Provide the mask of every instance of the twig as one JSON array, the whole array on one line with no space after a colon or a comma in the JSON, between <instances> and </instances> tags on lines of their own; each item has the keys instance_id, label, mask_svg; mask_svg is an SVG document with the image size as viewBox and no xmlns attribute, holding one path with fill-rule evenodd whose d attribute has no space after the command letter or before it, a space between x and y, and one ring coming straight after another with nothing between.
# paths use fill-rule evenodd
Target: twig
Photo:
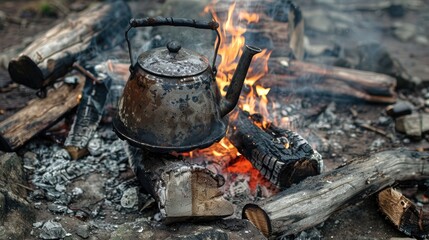
<instances>
[{"instance_id":1,"label":"twig","mask_svg":"<svg viewBox=\"0 0 429 240\"><path fill-rule=\"evenodd\" d=\"M35 191L35 190L29 187L19 183L14 183L18 186L24 188L30 191Z\"/></svg>"},{"instance_id":2,"label":"twig","mask_svg":"<svg viewBox=\"0 0 429 240\"><path fill-rule=\"evenodd\" d=\"M394 137L390 134L386 133L385 131L378 128L374 127L370 125L369 124L356 122L357 125L365 129L372 131L381 135L393 141L394 139Z\"/></svg>"},{"instance_id":3,"label":"twig","mask_svg":"<svg viewBox=\"0 0 429 240\"><path fill-rule=\"evenodd\" d=\"M92 83L97 83L99 84L100 82L92 73L88 71L80 65L79 64L75 62L74 64L73 62L73 68L74 68L84 75L85 76L89 78L94 82Z\"/></svg>"}]
</instances>

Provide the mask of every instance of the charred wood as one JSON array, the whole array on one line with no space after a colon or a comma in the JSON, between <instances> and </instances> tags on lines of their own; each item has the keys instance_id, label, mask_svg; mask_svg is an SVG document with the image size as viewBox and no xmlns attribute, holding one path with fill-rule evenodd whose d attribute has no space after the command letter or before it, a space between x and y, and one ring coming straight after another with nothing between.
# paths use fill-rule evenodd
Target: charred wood
<instances>
[{"instance_id":1,"label":"charred wood","mask_svg":"<svg viewBox=\"0 0 429 240\"><path fill-rule=\"evenodd\" d=\"M58 78L64 76L71 68L74 62L78 60L86 60L92 58L93 53L108 49L124 41L124 34L117 34L124 30L127 25L131 15L130 9L126 3L122 1L115 1L107 3L99 3L77 16L73 16L62 23L54 27L23 50L21 54L15 59L11 60L8 67L9 73L13 81L34 89L40 89L45 87L50 84Z\"/></svg>"},{"instance_id":2,"label":"charred wood","mask_svg":"<svg viewBox=\"0 0 429 240\"><path fill-rule=\"evenodd\" d=\"M429 235L429 213L424 210L422 206L417 206L417 204L406 198L403 194L396 190L392 188L388 188L378 193L378 202L381 210L396 227L402 232L409 236L415 237L419 239L426 239Z\"/></svg>"},{"instance_id":3,"label":"charred wood","mask_svg":"<svg viewBox=\"0 0 429 240\"><path fill-rule=\"evenodd\" d=\"M206 220L224 217L232 215L234 211L232 204L223 198L223 193L219 188L223 186L225 182L224 178L220 175L216 175L209 170L201 166L185 162L174 156L167 154L152 153L145 150L136 148L125 142L126 151L129 156L130 165L146 192L150 194L157 201L160 212L166 223L176 222L191 219Z\"/></svg>"},{"instance_id":4,"label":"charred wood","mask_svg":"<svg viewBox=\"0 0 429 240\"><path fill-rule=\"evenodd\" d=\"M367 158L356 160L349 164L333 171L316 176L310 177L273 197L253 204L249 204L244 207L242 213L243 217L250 220L263 231L266 236L277 235L291 235L312 227L323 222L334 212L353 200L358 200L369 196L399 181L414 179L429 178L429 154L426 152L419 152L401 149L389 151L381 152Z\"/></svg>"},{"instance_id":5,"label":"charred wood","mask_svg":"<svg viewBox=\"0 0 429 240\"><path fill-rule=\"evenodd\" d=\"M231 142L238 150L242 154L250 161L255 168L259 170L264 177L272 183L281 188L290 187L292 184L297 183L307 177L319 174L322 167L322 163L321 156L315 151L311 147L306 140L296 133L291 131L279 128L271 124L267 127L259 127L257 121L253 120L250 116L241 110L237 110L237 119L230 120L228 138Z\"/></svg>"},{"instance_id":6,"label":"charred wood","mask_svg":"<svg viewBox=\"0 0 429 240\"><path fill-rule=\"evenodd\" d=\"M73 109L79 104L80 96L84 83L84 79L79 79L76 85L66 84L64 83L56 89L52 89L49 93L49 98L37 99L32 101L25 107L0 123L0 150L7 151L15 151L33 137L39 133L53 125L67 113Z\"/></svg>"},{"instance_id":7,"label":"charred wood","mask_svg":"<svg viewBox=\"0 0 429 240\"><path fill-rule=\"evenodd\" d=\"M259 81L262 86L277 89L282 92L286 92L304 95L324 95L340 97L347 97L371 102L386 103L394 103L397 97L395 92L396 84L396 79L392 77L382 74L338 67L327 66L304 62L279 58L270 61L269 65L274 74L269 75Z\"/></svg>"},{"instance_id":8,"label":"charred wood","mask_svg":"<svg viewBox=\"0 0 429 240\"><path fill-rule=\"evenodd\" d=\"M85 85L83 89L82 96L73 124L64 144L65 147L72 157L74 159L79 159L88 153L87 147L88 143L94 135L103 115L104 110L112 79L105 73L101 72L102 70L97 71L94 67L90 70L95 74L97 80L87 77L86 80ZM103 65L97 65L99 70Z\"/></svg>"}]
</instances>

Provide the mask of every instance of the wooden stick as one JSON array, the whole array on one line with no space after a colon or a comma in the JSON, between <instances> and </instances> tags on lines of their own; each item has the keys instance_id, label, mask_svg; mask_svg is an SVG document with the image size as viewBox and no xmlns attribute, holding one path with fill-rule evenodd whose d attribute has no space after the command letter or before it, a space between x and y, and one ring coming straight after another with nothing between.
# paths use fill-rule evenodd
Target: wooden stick
<instances>
[{"instance_id":1,"label":"wooden stick","mask_svg":"<svg viewBox=\"0 0 429 240\"><path fill-rule=\"evenodd\" d=\"M300 183L268 199L253 204L249 204L245 206L242 213L244 218L247 218L262 230L266 236L277 235L291 235L312 227L323 222L334 212L341 207L348 203L353 199L361 199L367 197L400 180L416 179L429 177L429 153L425 152L418 152L401 149L397 150L381 152L367 158L356 160L348 165L327 173L312 177L306 179Z\"/></svg>"},{"instance_id":2,"label":"wooden stick","mask_svg":"<svg viewBox=\"0 0 429 240\"><path fill-rule=\"evenodd\" d=\"M59 87L50 91L48 98L38 99L33 100L30 104L8 118L0 122L0 150L5 151L15 151L33 137L54 124L63 116L74 108L79 104L80 98L84 83L84 79L80 78L77 85L73 85L63 84Z\"/></svg>"},{"instance_id":3,"label":"wooden stick","mask_svg":"<svg viewBox=\"0 0 429 240\"><path fill-rule=\"evenodd\" d=\"M288 187L295 183L299 182L309 176L313 176L320 173L322 166L321 156L311 148L307 141L297 134L287 130L280 129L272 125L264 130L254 124L254 123L246 113L238 109L236 118L232 117L229 124L229 129L228 138L231 142L238 150L242 154L250 161L255 168L259 170L264 177L271 182L281 188Z\"/></svg>"},{"instance_id":4,"label":"wooden stick","mask_svg":"<svg viewBox=\"0 0 429 240\"><path fill-rule=\"evenodd\" d=\"M113 1L94 4L91 8L81 13L77 16L72 16L62 23L54 27L46 33L43 37L39 38L23 50L20 56L10 62L8 67L9 73L13 81L34 89L39 89L45 87L50 84L58 78L64 76L71 68L74 62L78 60L86 60L92 58L91 54L100 51L108 49L124 41L124 34L122 34L131 17L131 13L127 4L123 1Z\"/></svg>"}]
</instances>

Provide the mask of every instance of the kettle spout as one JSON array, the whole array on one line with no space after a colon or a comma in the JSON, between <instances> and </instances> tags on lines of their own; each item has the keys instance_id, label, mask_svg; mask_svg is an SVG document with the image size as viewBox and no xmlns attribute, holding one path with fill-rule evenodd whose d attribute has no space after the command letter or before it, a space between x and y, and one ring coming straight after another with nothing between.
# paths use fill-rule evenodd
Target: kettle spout
<instances>
[{"instance_id":1,"label":"kettle spout","mask_svg":"<svg viewBox=\"0 0 429 240\"><path fill-rule=\"evenodd\" d=\"M254 55L261 52L261 49L256 47L246 45L243 52L233 76L225 98L221 102L220 109L221 117L223 117L233 110L237 104L239 99L244 81L246 76L251 62Z\"/></svg>"}]
</instances>

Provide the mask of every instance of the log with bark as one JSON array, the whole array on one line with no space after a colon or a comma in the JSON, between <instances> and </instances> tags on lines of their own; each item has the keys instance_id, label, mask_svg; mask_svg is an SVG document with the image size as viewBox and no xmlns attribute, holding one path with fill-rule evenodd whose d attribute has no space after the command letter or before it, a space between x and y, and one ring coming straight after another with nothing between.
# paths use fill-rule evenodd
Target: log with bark
<instances>
[{"instance_id":1,"label":"log with bark","mask_svg":"<svg viewBox=\"0 0 429 240\"><path fill-rule=\"evenodd\" d=\"M271 59L269 64L272 74L266 76L257 83L265 87L269 87L273 90L291 94L298 94L306 96L311 95L319 95L333 97L343 97L379 103L395 103L397 98L395 90L396 86L396 79L387 75L371 72L364 71L331 66L321 65L283 58Z\"/></svg>"},{"instance_id":2,"label":"log with bark","mask_svg":"<svg viewBox=\"0 0 429 240\"><path fill-rule=\"evenodd\" d=\"M92 58L94 53L108 49L124 41L124 35L122 33L126 27L131 16L131 12L127 4L123 1L114 1L108 2L96 3L89 9L81 13L77 16L72 16L62 23L52 28L43 36L37 39L31 44L23 50L21 54L15 59L10 61L8 68L12 80L18 83L34 89L42 89L64 75L69 72L74 62L78 60L87 60Z\"/></svg>"},{"instance_id":3,"label":"log with bark","mask_svg":"<svg viewBox=\"0 0 429 240\"><path fill-rule=\"evenodd\" d=\"M64 83L56 89L50 89L49 98L37 99L33 100L25 107L13 115L0 122L0 150L5 151L15 151L33 137L56 123L59 119L76 107L79 103L84 83L84 80L81 76L75 84L68 84Z\"/></svg>"},{"instance_id":4,"label":"log with bark","mask_svg":"<svg viewBox=\"0 0 429 240\"><path fill-rule=\"evenodd\" d=\"M264 126L256 117L257 115L250 116L245 112L239 109L230 119L228 138L238 151L250 161L255 168L259 170L264 177L272 183L281 188L290 187L292 184L297 183L309 176L320 174L323 164L321 156L298 134L289 130L281 129L271 124Z\"/></svg>"},{"instance_id":5,"label":"log with bark","mask_svg":"<svg viewBox=\"0 0 429 240\"><path fill-rule=\"evenodd\" d=\"M220 175L216 175L206 168L198 165L188 163L174 156L167 154L152 153L142 149L136 148L124 142L125 147L129 160L130 166L136 175L145 191L153 196L157 202L162 217L166 223L184 221L189 219L198 220L205 220L231 216L234 212L233 204L224 199L223 193L220 189L225 183L224 178Z\"/></svg>"},{"instance_id":6,"label":"log with bark","mask_svg":"<svg viewBox=\"0 0 429 240\"><path fill-rule=\"evenodd\" d=\"M429 153L401 149L377 153L369 157L356 160L345 166L321 175L310 177L275 196L262 201L246 205L243 209L242 217L251 220L266 236L277 235L291 235L320 224L337 210L353 200L358 200L369 196L399 181L414 179L429 178Z\"/></svg>"}]
</instances>

